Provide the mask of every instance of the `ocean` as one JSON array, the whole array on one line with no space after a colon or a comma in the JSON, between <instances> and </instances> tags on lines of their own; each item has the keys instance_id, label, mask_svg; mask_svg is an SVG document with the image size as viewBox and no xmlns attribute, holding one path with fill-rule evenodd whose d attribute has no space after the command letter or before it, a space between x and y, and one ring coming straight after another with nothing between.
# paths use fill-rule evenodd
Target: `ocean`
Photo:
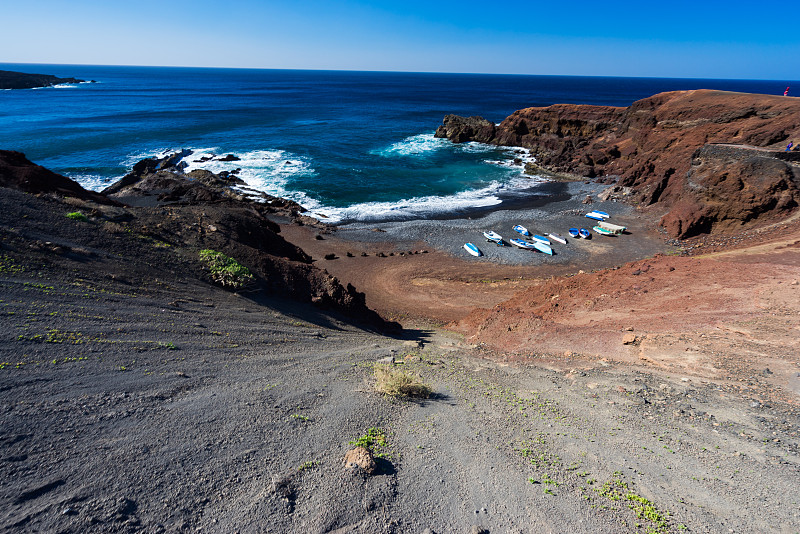
<instances>
[{"instance_id":1,"label":"ocean","mask_svg":"<svg viewBox=\"0 0 800 534\"><path fill-rule=\"evenodd\" d=\"M478 115L497 123L519 108L560 103L578 103L623 106L661 91L706 88L781 95L787 85L800 86L800 82L768 81L371 72L0 64L0 69L88 79L98 83L29 90L0 90L0 149L23 151L30 160L76 180L88 189L101 190L120 178L140 159L188 148L194 153L185 160L192 168L206 168L214 172L235 170L250 187L295 200L315 214L335 223L456 217L472 210L492 209L510 201L518 205L548 194L543 180L523 175L522 168L529 156L521 149L491 147L472 143L457 145L433 137L445 114ZM199 161L203 156L235 154L240 161Z\"/></svg>"}]
</instances>

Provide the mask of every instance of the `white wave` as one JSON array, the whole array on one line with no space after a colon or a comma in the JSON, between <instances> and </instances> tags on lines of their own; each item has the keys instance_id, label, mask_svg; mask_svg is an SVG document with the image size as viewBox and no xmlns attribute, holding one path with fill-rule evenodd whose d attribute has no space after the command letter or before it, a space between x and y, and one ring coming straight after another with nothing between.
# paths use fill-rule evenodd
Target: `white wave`
<instances>
[{"instance_id":1,"label":"white wave","mask_svg":"<svg viewBox=\"0 0 800 534\"><path fill-rule=\"evenodd\" d=\"M193 153L182 160L188 165L184 171L188 173L196 169L203 169L216 173L241 169L235 175L243 180L249 187L272 195L290 199L296 201L305 207L316 204L313 200L302 192L287 190L287 184L291 178L299 176L313 176L317 173L305 158L280 150L257 150L241 153L234 153L239 161L220 161L220 158L232 152L219 152L217 148L204 148L202 149L192 149ZM213 158L202 162L203 158Z\"/></svg>"},{"instance_id":2,"label":"white wave","mask_svg":"<svg viewBox=\"0 0 800 534\"><path fill-rule=\"evenodd\" d=\"M112 178L95 174L70 174L69 177L80 184L85 189L93 191L101 191L109 186L118 180L118 177Z\"/></svg>"},{"instance_id":3,"label":"white wave","mask_svg":"<svg viewBox=\"0 0 800 534\"><path fill-rule=\"evenodd\" d=\"M391 145L386 149L371 151L372 154L388 157L395 156L407 156L424 154L436 151L445 147L450 143L445 139L437 138L431 133L425 133L411 136Z\"/></svg>"},{"instance_id":4,"label":"white wave","mask_svg":"<svg viewBox=\"0 0 800 534\"><path fill-rule=\"evenodd\" d=\"M361 203L342 208L320 206L311 210L313 214L322 215L325 221L332 224L357 221L359 222L415 219L457 212L475 208L483 208L497 205L502 202L500 195L511 195L523 192L542 180L526 178L515 178L507 182L493 181L483 188L469 190L446 196L433 196L419 197L389 202L373 202Z\"/></svg>"}]
</instances>

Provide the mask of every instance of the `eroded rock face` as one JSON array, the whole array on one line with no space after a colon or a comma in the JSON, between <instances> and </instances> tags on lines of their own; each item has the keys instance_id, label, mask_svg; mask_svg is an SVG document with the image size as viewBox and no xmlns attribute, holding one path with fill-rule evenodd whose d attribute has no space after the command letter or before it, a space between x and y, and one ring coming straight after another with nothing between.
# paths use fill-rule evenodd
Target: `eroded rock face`
<instances>
[{"instance_id":1,"label":"eroded rock face","mask_svg":"<svg viewBox=\"0 0 800 534\"><path fill-rule=\"evenodd\" d=\"M661 223L672 236L689 237L702 233L713 233L739 229L748 222L758 219L762 221L786 216L800 205L800 166L778 158L775 152L739 146L721 145L706 145L695 151L687 177L686 189L674 204L671 211L662 218Z\"/></svg>"},{"instance_id":2,"label":"eroded rock face","mask_svg":"<svg viewBox=\"0 0 800 534\"><path fill-rule=\"evenodd\" d=\"M71 179L53 172L28 160L23 153L14 151L0 150L0 186L12 188L35 194L50 193L65 197L71 197L107 205L119 205L119 203L108 198L103 195L87 190Z\"/></svg>"},{"instance_id":3,"label":"eroded rock face","mask_svg":"<svg viewBox=\"0 0 800 534\"><path fill-rule=\"evenodd\" d=\"M437 128L435 135L438 138L446 138L453 142L460 143L471 141L475 141L485 143L490 143L494 141L496 130L495 125L489 121L479 116L465 117L452 114L445 116L442 125Z\"/></svg>"},{"instance_id":4,"label":"eroded rock face","mask_svg":"<svg viewBox=\"0 0 800 534\"><path fill-rule=\"evenodd\" d=\"M726 198L738 203L738 198L722 191L716 195L711 192L717 185L707 179L700 190L688 186L687 177L695 151L709 143L724 143L750 145L783 152L788 142L800 140L800 99L709 90L665 92L639 101L626 108L583 105L557 105L519 110L504 120L494 131L480 128L478 122L448 115L436 134L462 142L471 140L507 146L522 146L530 149L540 167L551 173L597 178L631 189L628 201L645 206L656 205L659 209L674 210L664 221L673 237L706 229L724 231L733 226L717 223L719 217L736 208L731 206L698 214L689 204L702 204L710 194L721 203ZM791 199L787 197L781 202L753 201L763 206L750 211L758 218L784 214ZM739 217L740 221L749 222L756 219ZM777 211L762 208L774 204ZM734 171L741 176L746 167Z\"/></svg>"}]
</instances>

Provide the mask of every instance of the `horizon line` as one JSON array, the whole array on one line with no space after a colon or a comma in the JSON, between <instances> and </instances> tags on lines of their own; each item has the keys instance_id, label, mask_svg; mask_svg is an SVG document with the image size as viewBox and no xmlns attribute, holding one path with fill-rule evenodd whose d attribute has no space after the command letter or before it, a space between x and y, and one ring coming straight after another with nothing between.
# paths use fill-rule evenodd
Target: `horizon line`
<instances>
[{"instance_id":1,"label":"horizon line","mask_svg":"<svg viewBox=\"0 0 800 534\"><path fill-rule=\"evenodd\" d=\"M197 69L220 70L259 70L282 71L313 72L369 73L404 74L441 74L479 76L509 76L532 77L564 77L587 78L617 78L695 80L751 81L791 83L800 83L800 80L796 80L756 78L717 78L695 77L657 76L604 75L570 74L538 74L479 72L431 71L383 70L337 69L291 68L261 67L254 67L175 65L110 64L88 63L45 63L11 62L3 61L0 65L30 65L80 67L115 67L148 68Z\"/></svg>"}]
</instances>

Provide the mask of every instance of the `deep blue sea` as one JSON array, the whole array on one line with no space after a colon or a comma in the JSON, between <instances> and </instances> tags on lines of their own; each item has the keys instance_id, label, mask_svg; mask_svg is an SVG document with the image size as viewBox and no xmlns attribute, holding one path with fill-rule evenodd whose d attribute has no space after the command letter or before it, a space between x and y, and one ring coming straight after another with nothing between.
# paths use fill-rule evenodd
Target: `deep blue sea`
<instances>
[{"instance_id":1,"label":"deep blue sea","mask_svg":"<svg viewBox=\"0 0 800 534\"><path fill-rule=\"evenodd\" d=\"M0 148L24 152L30 160L76 180L89 189L101 190L125 174L140 159L184 148L195 150L186 160L191 167L215 171L241 169L238 175L254 188L298 201L312 211L340 222L449 216L474 208L497 206L507 200L520 201L537 194L541 181L523 176L519 150L470 144L456 145L432 137L445 114L479 115L498 123L516 109L560 103L579 103L623 106L661 91L706 88L781 95L788 84L800 88L800 82L772 81L360 72L0 64L1 69L95 80L99 83L41 89L0 91ZM197 162L202 156L232 154L242 159L234 162Z\"/></svg>"}]
</instances>

